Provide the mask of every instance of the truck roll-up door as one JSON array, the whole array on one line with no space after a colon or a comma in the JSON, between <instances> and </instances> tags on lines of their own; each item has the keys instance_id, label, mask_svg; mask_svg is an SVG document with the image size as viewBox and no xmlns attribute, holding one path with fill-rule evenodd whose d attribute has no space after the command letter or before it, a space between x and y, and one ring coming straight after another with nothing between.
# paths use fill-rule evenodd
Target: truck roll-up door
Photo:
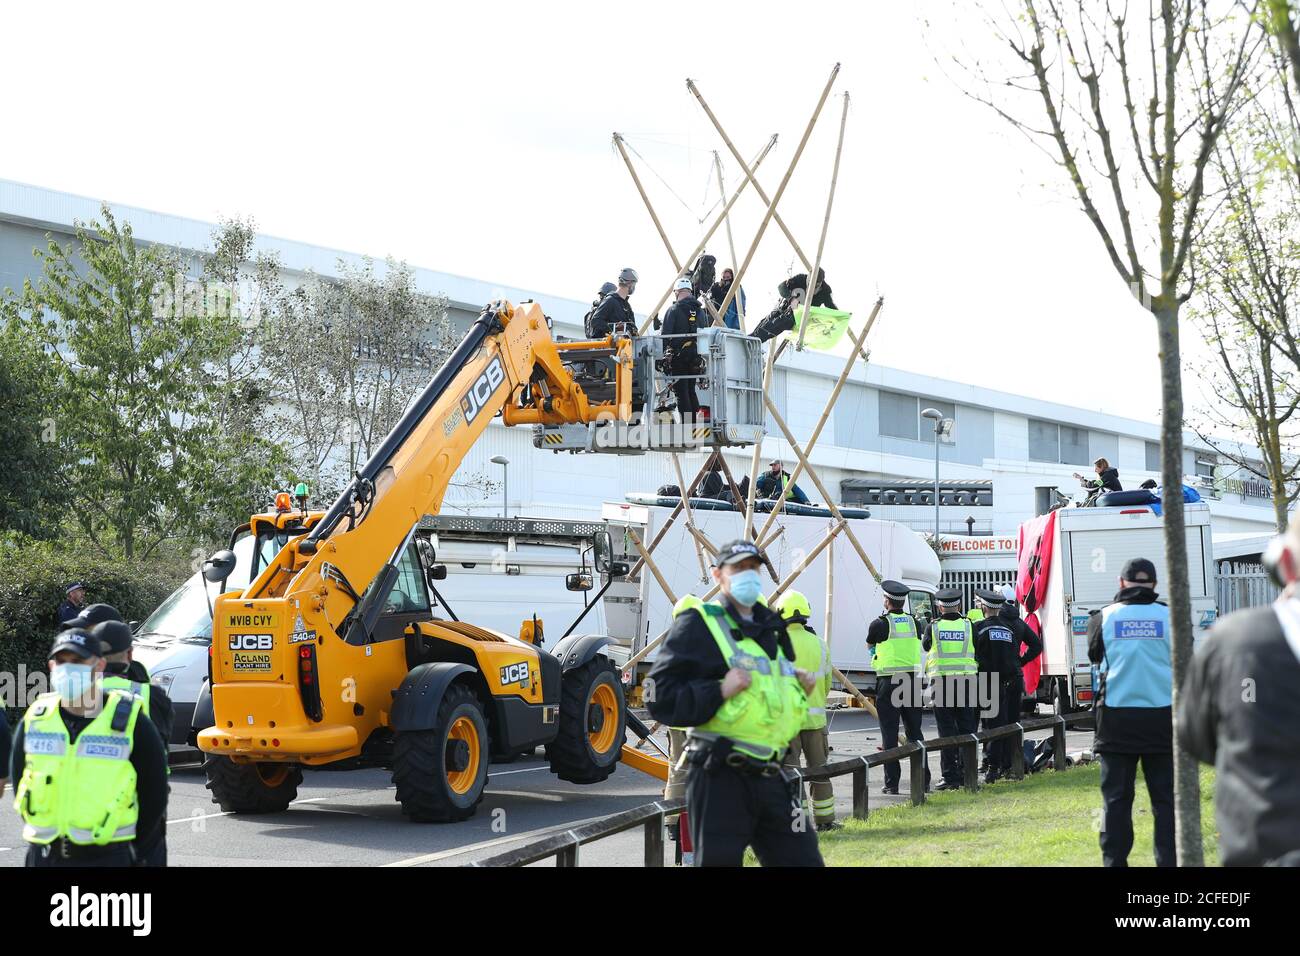
<instances>
[{"instance_id":1,"label":"truck roll-up door","mask_svg":"<svg viewBox=\"0 0 1300 956\"><path fill-rule=\"evenodd\" d=\"M1071 593L1074 602L1100 606L1109 603L1118 589L1118 577L1127 561L1136 557L1148 558L1155 565L1157 576L1157 591L1164 593L1168 577L1162 526L1140 528L1070 532ZM1190 593L1193 598L1207 594L1203 553L1203 526L1196 525L1186 528Z\"/></svg>"}]
</instances>

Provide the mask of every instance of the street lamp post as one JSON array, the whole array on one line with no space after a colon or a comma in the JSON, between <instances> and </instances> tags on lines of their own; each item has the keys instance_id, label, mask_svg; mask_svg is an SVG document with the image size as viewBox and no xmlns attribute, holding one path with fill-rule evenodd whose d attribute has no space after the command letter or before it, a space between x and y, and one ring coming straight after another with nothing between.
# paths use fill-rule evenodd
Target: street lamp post
<instances>
[{"instance_id":1,"label":"street lamp post","mask_svg":"<svg viewBox=\"0 0 1300 956\"><path fill-rule=\"evenodd\" d=\"M508 518L508 470L509 460L504 456L495 456L490 459L492 463L498 464L503 467L503 518Z\"/></svg>"},{"instance_id":2,"label":"street lamp post","mask_svg":"<svg viewBox=\"0 0 1300 956\"><path fill-rule=\"evenodd\" d=\"M934 490L935 512L935 522L934 541L936 550L940 548L939 527L939 443L943 422L943 414L935 408L926 408L921 412L922 418L934 421L935 465L935 479Z\"/></svg>"}]
</instances>

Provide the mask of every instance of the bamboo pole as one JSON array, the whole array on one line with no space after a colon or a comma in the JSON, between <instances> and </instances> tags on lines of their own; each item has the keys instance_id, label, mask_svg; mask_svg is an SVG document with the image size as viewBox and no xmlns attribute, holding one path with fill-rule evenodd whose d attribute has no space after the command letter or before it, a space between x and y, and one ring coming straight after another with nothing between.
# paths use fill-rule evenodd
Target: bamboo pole
<instances>
[{"instance_id":1,"label":"bamboo pole","mask_svg":"<svg viewBox=\"0 0 1300 956\"><path fill-rule=\"evenodd\" d=\"M785 435L793 451L804 464L809 475L825 500L825 505L836 519L843 521L843 516L816 472L807 461L807 458L770 398L765 395L765 401L773 417ZM854 533L846 524L845 529L852 544L875 581L879 584L881 576Z\"/></svg>"},{"instance_id":2,"label":"bamboo pole","mask_svg":"<svg viewBox=\"0 0 1300 956\"><path fill-rule=\"evenodd\" d=\"M771 205L771 200L756 179L754 175L757 165L752 168L747 165L698 89L692 80L687 78L687 88L697 100L745 174L745 182L753 184L755 191L763 202ZM810 268L809 260L778 213L775 217L778 226L786 236L796 254L806 269ZM836 64L832 76L839 71L839 64Z\"/></svg>"},{"instance_id":3,"label":"bamboo pole","mask_svg":"<svg viewBox=\"0 0 1300 956\"><path fill-rule=\"evenodd\" d=\"M694 522L692 509L689 502L688 491L693 489L687 489L681 468L678 454L674 452L670 457L678 482L679 490L682 494L683 516L688 529L693 536L696 554L698 558L703 581L708 579L708 572L702 546L699 539L699 534Z\"/></svg>"},{"instance_id":4,"label":"bamboo pole","mask_svg":"<svg viewBox=\"0 0 1300 956\"><path fill-rule=\"evenodd\" d=\"M675 605L677 600L676 596L642 542L636 532L629 527L627 531L646 564L671 602Z\"/></svg>"},{"instance_id":5,"label":"bamboo pole","mask_svg":"<svg viewBox=\"0 0 1300 956\"><path fill-rule=\"evenodd\" d=\"M733 283L718 310L725 314L732 298L741 284L761 240L791 179L832 88L841 66L837 63L833 68L803 135L783 178L769 204L766 212L744 260L734 275Z\"/></svg>"},{"instance_id":6,"label":"bamboo pole","mask_svg":"<svg viewBox=\"0 0 1300 956\"><path fill-rule=\"evenodd\" d=\"M694 261L704 249L706 244L723 221L748 184L746 180L737 189L692 253L687 257L689 261ZM646 320L639 328L639 333L644 334L651 324L652 318L663 306L668 300L673 290L671 285L650 312ZM756 159L754 165L755 170L762 163L777 142L777 135L773 134ZM675 276L673 284L677 281Z\"/></svg>"},{"instance_id":7,"label":"bamboo pole","mask_svg":"<svg viewBox=\"0 0 1300 956\"><path fill-rule=\"evenodd\" d=\"M846 530L847 526L846 520L841 517L824 538L795 566L787 577L779 583L777 587L768 597L769 604L774 602L807 568L821 552L830 546L835 536Z\"/></svg>"},{"instance_id":8,"label":"bamboo pole","mask_svg":"<svg viewBox=\"0 0 1300 956\"><path fill-rule=\"evenodd\" d=\"M829 661L833 615L834 575L834 545L833 540L828 547L826 577L826 589L824 619L823 639L825 659Z\"/></svg>"},{"instance_id":9,"label":"bamboo pole","mask_svg":"<svg viewBox=\"0 0 1300 956\"><path fill-rule=\"evenodd\" d=\"M855 336L850 333L853 339L854 349L847 358L844 366L827 400L817 423L805 447L805 454L810 455L849 376L856 362L856 356L874 324L883 305L883 297L877 299L867 321L860 332ZM784 506L782 499L769 515L760 532L760 536L766 532ZM790 485L796 483L804 468L803 463L799 462L791 476Z\"/></svg>"},{"instance_id":10,"label":"bamboo pole","mask_svg":"<svg viewBox=\"0 0 1300 956\"><path fill-rule=\"evenodd\" d=\"M725 226L731 266L734 280L734 270L737 257L729 215L725 222ZM713 150L720 198L726 196L722 173L722 165L719 152ZM743 298L738 294L737 303L738 321L741 331L745 331L745 319ZM720 315L714 324L725 324Z\"/></svg>"},{"instance_id":11,"label":"bamboo pole","mask_svg":"<svg viewBox=\"0 0 1300 956\"><path fill-rule=\"evenodd\" d=\"M850 98L847 91L843 94L844 100L832 175L825 214L813 266L808 274L808 295L804 305L804 320L800 324L799 334L796 346L796 351L802 351L808 323L807 319L817 287L820 267L835 194L841 157Z\"/></svg>"},{"instance_id":12,"label":"bamboo pole","mask_svg":"<svg viewBox=\"0 0 1300 956\"><path fill-rule=\"evenodd\" d=\"M733 504L739 504L740 494L740 490L729 467L726 463L725 458L721 453L715 451L715 455L717 459L717 463L723 472L726 478L733 497Z\"/></svg>"},{"instance_id":13,"label":"bamboo pole","mask_svg":"<svg viewBox=\"0 0 1300 956\"><path fill-rule=\"evenodd\" d=\"M653 552L683 509L685 501L697 485L712 459L711 457L695 477L689 489L683 489L679 487L679 491L685 491L681 498L652 540L648 547L649 551ZM639 559L629 571L627 577L635 577L644 565L643 560Z\"/></svg>"},{"instance_id":14,"label":"bamboo pole","mask_svg":"<svg viewBox=\"0 0 1300 956\"><path fill-rule=\"evenodd\" d=\"M878 717L877 711L871 700L862 693L846 675L837 668L832 665L832 675L838 680L872 717Z\"/></svg>"},{"instance_id":15,"label":"bamboo pole","mask_svg":"<svg viewBox=\"0 0 1300 956\"><path fill-rule=\"evenodd\" d=\"M756 491L756 484L759 462L762 452L762 438L755 442L750 466L749 479L746 496L744 529L746 538L753 540L754 506ZM765 400L769 390L778 349L773 340L769 340L767 356L762 384L762 389Z\"/></svg>"},{"instance_id":16,"label":"bamboo pole","mask_svg":"<svg viewBox=\"0 0 1300 956\"><path fill-rule=\"evenodd\" d=\"M645 205L678 274L681 274L682 266L674 251L658 216L624 147L622 135L616 132L613 135L613 140L630 173L642 200Z\"/></svg>"}]
</instances>

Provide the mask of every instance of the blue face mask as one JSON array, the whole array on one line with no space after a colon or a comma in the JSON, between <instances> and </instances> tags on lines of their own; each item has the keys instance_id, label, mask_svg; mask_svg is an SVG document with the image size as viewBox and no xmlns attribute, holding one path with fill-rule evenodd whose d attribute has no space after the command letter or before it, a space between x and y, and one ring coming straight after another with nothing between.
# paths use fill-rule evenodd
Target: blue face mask
<instances>
[{"instance_id":1,"label":"blue face mask","mask_svg":"<svg viewBox=\"0 0 1300 956\"><path fill-rule=\"evenodd\" d=\"M51 686L64 702L73 703L84 698L93 686L94 669L88 664L63 663L54 667L51 677Z\"/></svg>"},{"instance_id":2,"label":"blue face mask","mask_svg":"<svg viewBox=\"0 0 1300 956\"><path fill-rule=\"evenodd\" d=\"M750 607L756 604L762 592L762 580L757 570L746 570L732 574L729 579L729 587L728 592L733 599L743 606Z\"/></svg>"}]
</instances>

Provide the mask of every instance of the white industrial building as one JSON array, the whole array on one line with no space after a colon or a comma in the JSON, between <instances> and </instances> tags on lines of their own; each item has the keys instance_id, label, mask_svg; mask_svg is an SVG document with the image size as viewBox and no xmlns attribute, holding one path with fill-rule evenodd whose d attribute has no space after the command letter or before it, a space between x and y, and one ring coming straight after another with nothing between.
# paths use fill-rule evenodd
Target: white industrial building
<instances>
[{"instance_id":1,"label":"white industrial building","mask_svg":"<svg viewBox=\"0 0 1300 956\"><path fill-rule=\"evenodd\" d=\"M1159 425L956 381L953 376L928 376L858 361L811 457L830 492L842 502L863 503L875 517L897 520L921 532L934 529L935 435L920 411L932 406L954 421L951 439L939 446L940 530L946 535L1001 538L1013 536L1020 522L1047 509L1055 488L1070 494L1079 486L1070 473L1092 474L1091 461L1104 456L1118 469L1125 489L1136 489L1145 478L1159 479ZM490 460L501 455L507 459L510 513L598 518L602 502L676 482L668 456L652 453L636 456L558 454L533 448L531 430L493 425L462 467L500 479L502 467ZM47 234L65 243L71 238L74 220L89 221L99 216L99 201L0 179L0 287L16 287L39 270L31 249L45 244ZM1211 503L1215 534L1265 534L1273 524L1269 486L1223 462L1193 434L1187 433L1184 477ZM496 297L537 300L554 321L556 334L578 337L589 303L417 267L415 280L422 291L448 297L453 323L463 329L486 302ZM845 360L832 354L787 349L776 369L772 397L796 436L811 433ZM125 206L113 206L117 219L131 222L136 239L195 250L208 248L213 224ZM261 247L278 252L290 280L310 270L327 277L336 274L338 260L360 265L359 255L272 237L260 237ZM447 507L490 514L503 508L499 494L489 500L472 492L449 495ZM773 425L763 447L762 462L781 456L793 471L793 456ZM749 470L749 454L739 449L727 454L738 477ZM799 480L812 501L821 498L810 481ZM702 456L687 456L683 468L699 467ZM967 555L981 550L953 545ZM593 293L604 277L593 276Z\"/></svg>"}]
</instances>

